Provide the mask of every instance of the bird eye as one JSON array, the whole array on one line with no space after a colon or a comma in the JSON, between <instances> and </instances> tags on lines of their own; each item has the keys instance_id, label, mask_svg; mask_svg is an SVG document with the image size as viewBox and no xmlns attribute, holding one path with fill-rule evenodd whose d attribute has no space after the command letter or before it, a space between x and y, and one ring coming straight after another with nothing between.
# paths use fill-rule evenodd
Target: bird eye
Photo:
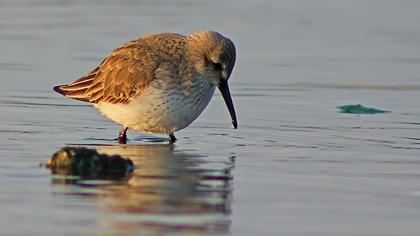
<instances>
[{"instance_id":1,"label":"bird eye","mask_svg":"<svg viewBox=\"0 0 420 236\"><path fill-rule=\"evenodd\" d=\"M220 63L214 63L214 69L220 71L222 70L222 64Z\"/></svg>"}]
</instances>

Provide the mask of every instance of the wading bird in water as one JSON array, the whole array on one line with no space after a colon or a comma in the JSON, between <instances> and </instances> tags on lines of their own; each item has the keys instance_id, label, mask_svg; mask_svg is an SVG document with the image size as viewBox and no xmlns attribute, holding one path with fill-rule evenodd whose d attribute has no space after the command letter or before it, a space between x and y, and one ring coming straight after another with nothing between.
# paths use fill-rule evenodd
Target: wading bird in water
<instances>
[{"instance_id":1,"label":"wading bird in water","mask_svg":"<svg viewBox=\"0 0 420 236\"><path fill-rule=\"evenodd\" d=\"M83 77L69 84L54 87L55 91L67 97L90 103L101 111L107 117L122 125L122 129L119 133L119 143L126 143L127 138L126 133L128 128L148 133L168 134L171 142L175 142L174 132L186 127L198 117L208 104L214 93L216 87L220 90L231 116L233 127L237 128L236 116L228 85L228 80L234 67L236 55L235 46L231 40L216 32L204 30L188 35L183 35L172 33L160 33L144 36L128 42L116 49L96 68Z\"/></svg>"}]
</instances>

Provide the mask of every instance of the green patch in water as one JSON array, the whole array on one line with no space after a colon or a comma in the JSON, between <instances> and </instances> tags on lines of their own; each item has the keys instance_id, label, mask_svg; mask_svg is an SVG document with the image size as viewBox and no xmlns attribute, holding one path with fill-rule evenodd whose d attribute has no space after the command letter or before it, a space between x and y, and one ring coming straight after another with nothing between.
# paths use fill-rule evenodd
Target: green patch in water
<instances>
[{"instance_id":1,"label":"green patch in water","mask_svg":"<svg viewBox=\"0 0 420 236\"><path fill-rule=\"evenodd\" d=\"M367 107L360 104L356 104L358 105L345 105L336 107L340 110L340 113L355 114L374 114L385 113L389 113L392 111L383 110L370 107Z\"/></svg>"}]
</instances>

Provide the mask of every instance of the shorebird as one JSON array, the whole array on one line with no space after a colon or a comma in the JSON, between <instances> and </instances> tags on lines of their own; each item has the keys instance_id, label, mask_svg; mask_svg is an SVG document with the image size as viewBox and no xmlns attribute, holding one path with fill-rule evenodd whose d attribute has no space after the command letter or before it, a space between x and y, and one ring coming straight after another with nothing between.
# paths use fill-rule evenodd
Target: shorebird
<instances>
[{"instance_id":1,"label":"shorebird","mask_svg":"<svg viewBox=\"0 0 420 236\"><path fill-rule=\"evenodd\" d=\"M208 104L214 93L216 87L220 90L230 114L234 128L237 128L236 116L228 85L228 81L235 63L236 53L234 44L231 40L217 32L204 30L188 35L184 35L173 33L160 33L143 36L128 42L116 49L103 60L100 65L83 77L66 85L55 86L53 90L67 97L90 103L101 111L105 116L122 125L118 139L120 143L127 143L127 128L148 133L168 134L171 143L176 141L174 132L187 127L198 117Z\"/></svg>"}]
</instances>

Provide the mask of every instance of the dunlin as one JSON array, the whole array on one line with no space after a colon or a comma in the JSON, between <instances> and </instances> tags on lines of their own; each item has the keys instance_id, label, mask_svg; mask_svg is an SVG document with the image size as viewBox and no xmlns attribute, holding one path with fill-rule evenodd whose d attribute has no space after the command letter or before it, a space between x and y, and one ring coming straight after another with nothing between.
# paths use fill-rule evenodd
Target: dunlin
<instances>
[{"instance_id":1,"label":"dunlin","mask_svg":"<svg viewBox=\"0 0 420 236\"><path fill-rule=\"evenodd\" d=\"M183 35L172 33L161 33L144 36L128 42L116 49L102 61L100 65L83 77L69 84L54 87L55 91L67 97L90 103L101 111L107 117L122 125L119 135L119 143L126 143L126 133L128 128L148 133L168 134L171 142L175 142L174 132L186 127L198 117L208 104L214 93L216 87L220 90L231 116L233 127L237 128L236 116L228 85L228 80L234 67L236 55L234 44L231 40L216 32L204 30L188 35Z\"/></svg>"}]
</instances>

